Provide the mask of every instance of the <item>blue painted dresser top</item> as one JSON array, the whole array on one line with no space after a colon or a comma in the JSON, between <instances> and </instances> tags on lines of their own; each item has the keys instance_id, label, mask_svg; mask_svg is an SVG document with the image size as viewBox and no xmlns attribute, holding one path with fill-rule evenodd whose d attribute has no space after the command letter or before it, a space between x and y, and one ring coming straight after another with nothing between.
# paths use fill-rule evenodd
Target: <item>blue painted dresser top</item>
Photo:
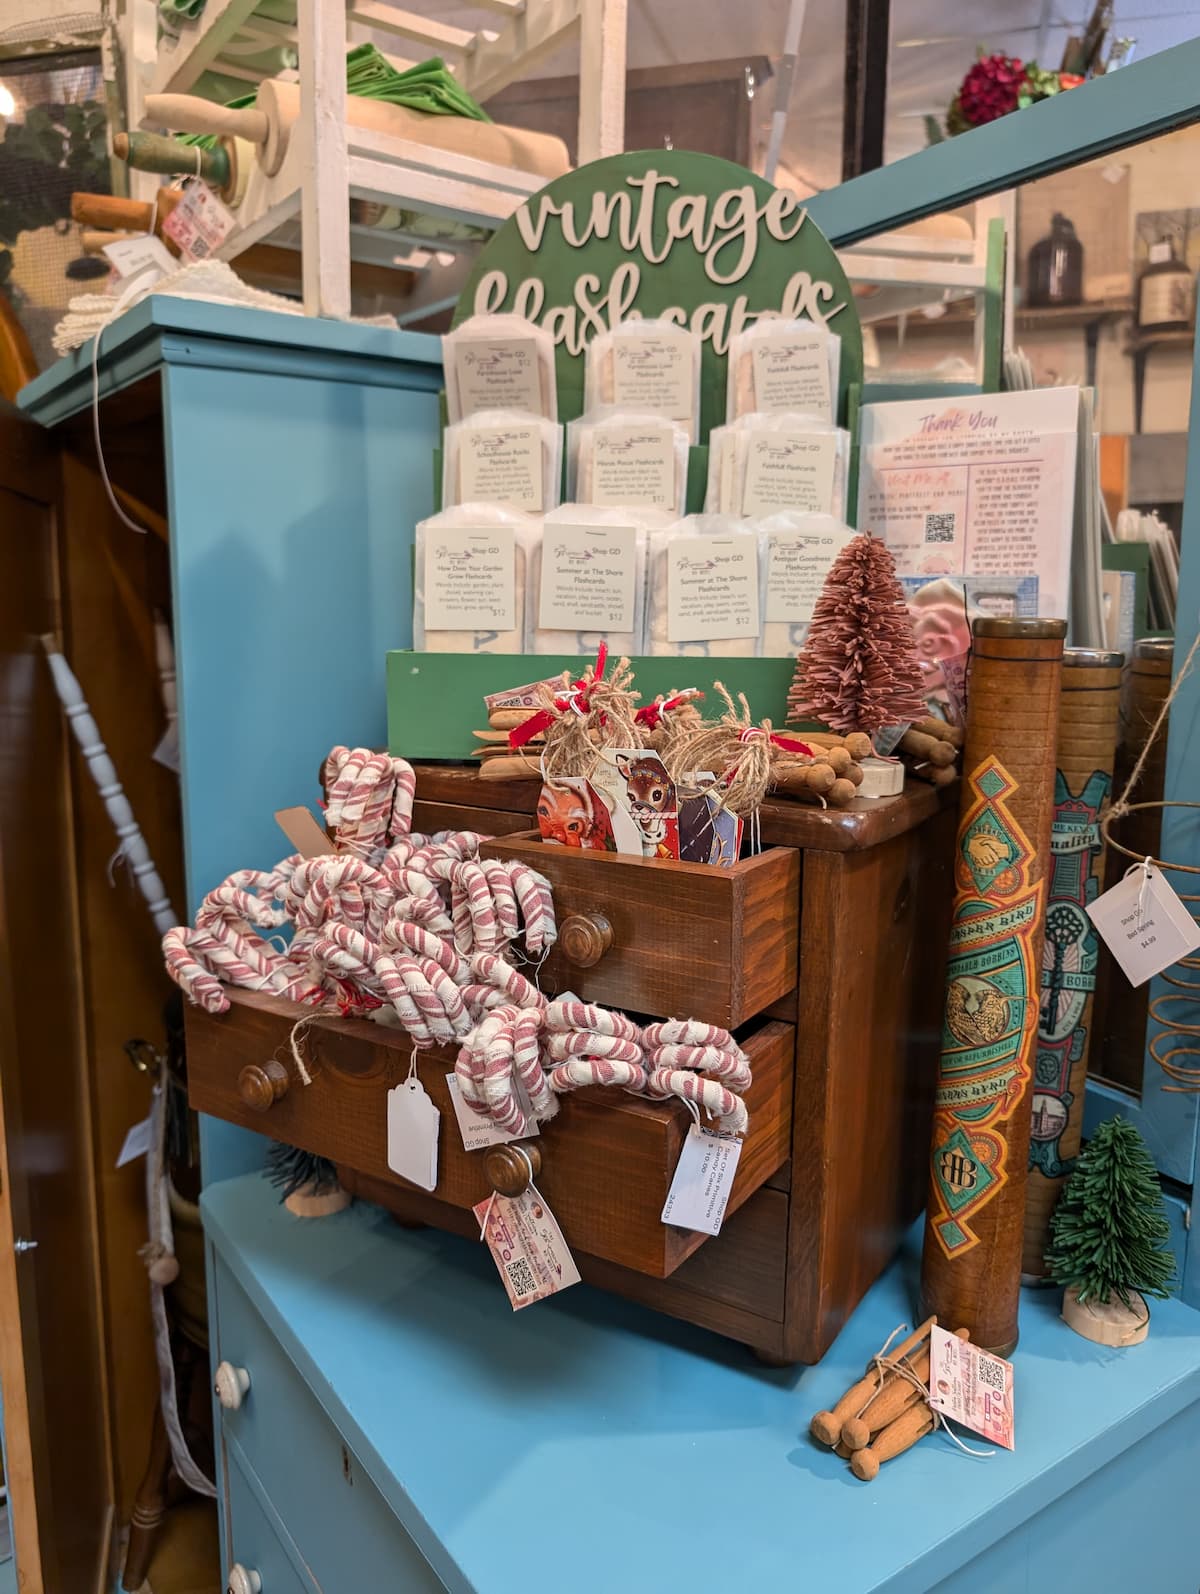
<instances>
[{"instance_id":1,"label":"blue painted dresser top","mask_svg":"<svg viewBox=\"0 0 1200 1594\"><path fill-rule=\"evenodd\" d=\"M1174 1300L1155 1305L1150 1339L1122 1353L1090 1345L1058 1321L1058 1291L1025 1294L1016 1362L1017 1450L972 1460L941 1435L928 1438L866 1486L807 1435L811 1414L836 1402L895 1326L910 1317L915 1256L907 1255L876 1284L819 1368L768 1372L739 1347L582 1286L514 1315L486 1250L447 1233L401 1231L377 1208L360 1204L332 1218L305 1222L289 1215L260 1175L209 1185L202 1200L207 1233L438 1575L454 1591L520 1588L526 1594L610 1594L621 1588L838 1590L838 1594L910 1594L938 1583L1200 1398L1200 1315Z\"/></svg>"}]
</instances>

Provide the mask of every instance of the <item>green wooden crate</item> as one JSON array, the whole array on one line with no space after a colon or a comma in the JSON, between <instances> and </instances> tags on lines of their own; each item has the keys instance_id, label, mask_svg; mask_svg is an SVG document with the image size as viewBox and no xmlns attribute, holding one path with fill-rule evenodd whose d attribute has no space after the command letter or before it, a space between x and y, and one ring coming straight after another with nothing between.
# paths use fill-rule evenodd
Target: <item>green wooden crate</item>
<instances>
[{"instance_id":1,"label":"green wooden crate","mask_svg":"<svg viewBox=\"0 0 1200 1594\"><path fill-rule=\"evenodd\" d=\"M576 678L590 660L576 656L427 653L398 649L387 654L388 743L391 754L411 759L463 761L469 758L476 744L471 733L486 726L484 695L557 675L566 669ZM784 722L787 693L794 673L793 658L726 658L634 657L635 685L645 703L674 689L696 686L706 694L705 709L714 714L721 704L712 686L719 679L731 693L745 692L756 722L768 717L777 727Z\"/></svg>"}]
</instances>

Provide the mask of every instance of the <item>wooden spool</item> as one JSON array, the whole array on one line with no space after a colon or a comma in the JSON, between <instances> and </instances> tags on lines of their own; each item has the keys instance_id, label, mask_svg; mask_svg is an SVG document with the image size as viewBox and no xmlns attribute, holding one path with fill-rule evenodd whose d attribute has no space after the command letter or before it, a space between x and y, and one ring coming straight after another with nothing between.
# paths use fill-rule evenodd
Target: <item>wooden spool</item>
<instances>
[{"instance_id":1,"label":"wooden spool","mask_svg":"<svg viewBox=\"0 0 1200 1594\"><path fill-rule=\"evenodd\" d=\"M921 1290L921 1314L963 1325L976 1346L1007 1356L1016 1343L1027 1170L1045 905L1045 878L1054 806L1056 748L1065 621L984 617L976 619L955 868L956 887L942 1050L936 1089Z\"/></svg>"},{"instance_id":2,"label":"wooden spool","mask_svg":"<svg viewBox=\"0 0 1200 1594\"><path fill-rule=\"evenodd\" d=\"M1111 799L1124 656L1119 653L1069 648L1064 654L1057 749L1056 802L1051 841L1052 873L1048 893L1037 1055L1032 1101L1030 1154L1021 1278L1028 1284L1048 1281L1044 1257L1051 1215L1080 1147L1099 940L1084 907L1099 894L1103 847L1098 827Z\"/></svg>"}]
</instances>

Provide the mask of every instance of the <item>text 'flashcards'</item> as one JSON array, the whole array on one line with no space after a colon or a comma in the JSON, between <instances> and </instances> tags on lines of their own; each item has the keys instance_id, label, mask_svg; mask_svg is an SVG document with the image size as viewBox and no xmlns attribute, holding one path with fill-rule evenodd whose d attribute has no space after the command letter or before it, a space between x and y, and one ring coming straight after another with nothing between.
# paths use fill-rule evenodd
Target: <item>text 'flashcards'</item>
<instances>
[{"instance_id":1,"label":"text 'flashcards'","mask_svg":"<svg viewBox=\"0 0 1200 1594\"><path fill-rule=\"evenodd\" d=\"M1011 1363L949 1333L935 1324L931 1330L930 1353L930 1406L989 1440L1011 1450L1014 1446L1013 1367Z\"/></svg>"},{"instance_id":2,"label":"text 'flashcards'","mask_svg":"<svg viewBox=\"0 0 1200 1594\"><path fill-rule=\"evenodd\" d=\"M477 1204L473 1209L481 1228L481 1237L490 1249L514 1311L534 1303L581 1281L579 1273L556 1220L537 1190L531 1185L515 1199L496 1193Z\"/></svg>"},{"instance_id":3,"label":"text 'flashcards'","mask_svg":"<svg viewBox=\"0 0 1200 1594\"><path fill-rule=\"evenodd\" d=\"M693 1123L683 1147L661 1215L662 1223L716 1236L720 1231L742 1148L742 1141L739 1137L722 1134Z\"/></svg>"},{"instance_id":4,"label":"text 'flashcards'","mask_svg":"<svg viewBox=\"0 0 1200 1594\"><path fill-rule=\"evenodd\" d=\"M1099 896L1085 908L1097 931L1132 985L1139 986L1200 947L1200 928L1159 868L1147 862L1136 867L1115 886Z\"/></svg>"}]
</instances>

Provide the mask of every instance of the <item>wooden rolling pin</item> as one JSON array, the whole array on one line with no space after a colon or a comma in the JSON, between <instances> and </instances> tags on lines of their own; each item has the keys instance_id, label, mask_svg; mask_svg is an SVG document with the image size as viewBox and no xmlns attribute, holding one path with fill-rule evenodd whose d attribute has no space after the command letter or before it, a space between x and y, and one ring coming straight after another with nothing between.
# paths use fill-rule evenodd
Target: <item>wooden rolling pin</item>
<instances>
[{"instance_id":1,"label":"wooden rolling pin","mask_svg":"<svg viewBox=\"0 0 1200 1594\"><path fill-rule=\"evenodd\" d=\"M570 170L569 156L563 141L550 135L459 117L425 113L351 94L346 101L346 120L351 126L542 176L548 180ZM300 86L268 78L259 84L256 106L236 111L190 95L148 95L145 104L146 118L179 131L206 133L245 140L255 148L259 164L268 175L277 174L286 158L292 129L300 114Z\"/></svg>"},{"instance_id":2,"label":"wooden rolling pin","mask_svg":"<svg viewBox=\"0 0 1200 1594\"><path fill-rule=\"evenodd\" d=\"M878 1391L882 1384L884 1375L876 1361L872 1360L865 1375L846 1392L831 1411L818 1412L811 1420L810 1429L814 1437L832 1448L841 1440L843 1424L856 1415ZM937 1321L936 1317L930 1317L881 1360L885 1367L893 1364L929 1339L931 1329Z\"/></svg>"},{"instance_id":3,"label":"wooden rolling pin","mask_svg":"<svg viewBox=\"0 0 1200 1594\"><path fill-rule=\"evenodd\" d=\"M71 218L82 226L143 234L153 231L161 235L163 221L174 209L183 197L182 189L165 187L158 191L155 202L145 202L114 196L78 191L71 195Z\"/></svg>"}]
</instances>

